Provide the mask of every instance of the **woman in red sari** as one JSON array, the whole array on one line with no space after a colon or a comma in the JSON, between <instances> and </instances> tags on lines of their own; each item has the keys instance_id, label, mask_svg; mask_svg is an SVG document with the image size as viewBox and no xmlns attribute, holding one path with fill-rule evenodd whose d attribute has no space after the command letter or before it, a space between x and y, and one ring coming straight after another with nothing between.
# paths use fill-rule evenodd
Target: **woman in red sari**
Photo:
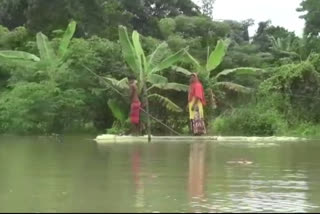
<instances>
[{"instance_id":1,"label":"woman in red sari","mask_svg":"<svg viewBox=\"0 0 320 214\"><path fill-rule=\"evenodd\" d=\"M191 76L190 81L189 93L188 98L189 111L189 115L191 123L191 129L193 134L196 135L201 135L206 134L206 129L204 119L204 113L203 108L206 104L206 103L203 86L202 85L198 78L197 74L193 73Z\"/></svg>"}]
</instances>

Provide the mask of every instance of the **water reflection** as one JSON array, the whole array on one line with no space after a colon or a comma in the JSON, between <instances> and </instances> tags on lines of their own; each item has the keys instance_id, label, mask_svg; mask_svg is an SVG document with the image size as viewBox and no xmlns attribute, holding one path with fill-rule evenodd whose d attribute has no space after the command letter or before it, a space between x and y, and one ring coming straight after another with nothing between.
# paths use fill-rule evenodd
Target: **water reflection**
<instances>
[{"instance_id":1,"label":"water reflection","mask_svg":"<svg viewBox=\"0 0 320 214\"><path fill-rule=\"evenodd\" d=\"M191 207L194 208L193 212L197 212L201 211L197 208L201 202L205 201L205 191L204 193L205 185L205 178L206 149L207 144L205 143L194 143L196 144L191 144L190 150L189 161L189 169L188 186L189 200L191 204Z\"/></svg>"},{"instance_id":2,"label":"water reflection","mask_svg":"<svg viewBox=\"0 0 320 214\"><path fill-rule=\"evenodd\" d=\"M253 147L248 143L242 143L232 146L226 144L198 143L192 144L167 142L151 144L117 144L97 145L79 138L65 138L64 143L57 143L52 140L33 138L0 138L0 212L113 212L118 213L137 212L252 212L319 212L320 198L320 171L319 152L320 144L283 144L272 147Z\"/></svg>"},{"instance_id":3,"label":"water reflection","mask_svg":"<svg viewBox=\"0 0 320 214\"><path fill-rule=\"evenodd\" d=\"M139 210L143 210L144 206L145 208L144 193L144 184L143 179L141 175L141 153L138 149L134 149L132 153L132 162L131 160L132 165L132 169L135 187L135 207Z\"/></svg>"},{"instance_id":4,"label":"water reflection","mask_svg":"<svg viewBox=\"0 0 320 214\"><path fill-rule=\"evenodd\" d=\"M311 203L307 193L310 191L308 180L308 171L284 168L278 170L278 166L285 161L277 162L271 159L266 164L262 162L252 164L252 161L245 161L241 158L233 158L236 157L243 157L251 155L245 155L240 151L233 150L233 154L226 158L222 163L220 157L217 158L220 163L210 162L206 161L206 153L209 152L214 156L218 156L219 151L210 149L210 145L202 144L193 144L190 149L189 164L189 194L192 211L200 213L207 212L211 213L222 212L257 212L262 213L267 212L311 212L320 208ZM215 187L214 189L205 189L208 184ZM211 168L210 172L206 174L206 168ZM290 164L298 162L291 160ZM219 166L219 171L213 166ZM259 155L255 153L253 156L257 155L256 160ZM222 174L223 170L226 174ZM208 191L206 196L206 190Z\"/></svg>"}]
</instances>

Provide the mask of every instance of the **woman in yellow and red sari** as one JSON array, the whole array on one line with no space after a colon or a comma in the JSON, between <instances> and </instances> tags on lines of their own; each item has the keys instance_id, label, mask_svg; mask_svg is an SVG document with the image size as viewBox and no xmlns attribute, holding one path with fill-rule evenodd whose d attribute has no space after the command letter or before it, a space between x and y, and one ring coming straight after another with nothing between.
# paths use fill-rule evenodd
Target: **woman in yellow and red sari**
<instances>
[{"instance_id":1,"label":"woman in yellow and red sari","mask_svg":"<svg viewBox=\"0 0 320 214\"><path fill-rule=\"evenodd\" d=\"M190 81L189 93L188 97L189 113L192 133L195 135L201 135L206 134L206 129L204 119L204 113L203 108L206 104L206 103L203 86L202 85L198 78L197 74L193 73L191 76Z\"/></svg>"}]
</instances>

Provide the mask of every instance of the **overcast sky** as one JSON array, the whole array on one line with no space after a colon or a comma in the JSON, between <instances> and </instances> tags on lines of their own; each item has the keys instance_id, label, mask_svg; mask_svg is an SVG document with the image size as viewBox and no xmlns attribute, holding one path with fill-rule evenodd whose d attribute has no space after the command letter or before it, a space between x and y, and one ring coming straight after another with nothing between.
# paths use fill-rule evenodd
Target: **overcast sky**
<instances>
[{"instance_id":1,"label":"overcast sky","mask_svg":"<svg viewBox=\"0 0 320 214\"><path fill-rule=\"evenodd\" d=\"M216 0L214 7L213 16L214 19L228 19L240 21L245 20L251 18L255 20L255 26L250 28L250 37L256 32L258 22L263 21L270 19L273 25L278 26L284 27L290 31L295 31L298 36L302 36L304 25L304 21L298 17L302 14L295 11L297 7L298 8L302 0ZM197 3L201 2L201 0L192 0Z\"/></svg>"}]
</instances>

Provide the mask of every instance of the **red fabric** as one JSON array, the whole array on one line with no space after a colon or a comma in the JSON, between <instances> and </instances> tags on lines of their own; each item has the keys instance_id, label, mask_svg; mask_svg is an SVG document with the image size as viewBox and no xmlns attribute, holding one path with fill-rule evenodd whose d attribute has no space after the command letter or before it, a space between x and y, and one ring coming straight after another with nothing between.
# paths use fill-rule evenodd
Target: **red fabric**
<instances>
[{"instance_id":1,"label":"red fabric","mask_svg":"<svg viewBox=\"0 0 320 214\"><path fill-rule=\"evenodd\" d=\"M130 117L131 123L135 124L139 124L140 120L140 109L141 105L140 101L135 101L131 103L131 108Z\"/></svg>"},{"instance_id":2,"label":"red fabric","mask_svg":"<svg viewBox=\"0 0 320 214\"><path fill-rule=\"evenodd\" d=\"M189 102L192 101L193 97L195 97L199 99L202 103L204 105L206 105L205 94L204 96L204 91L203 87L201 83L197 78L196 81L192 83L191 84L189 88L189 94L188 98Z\"/></svg>"}]
</instances>

